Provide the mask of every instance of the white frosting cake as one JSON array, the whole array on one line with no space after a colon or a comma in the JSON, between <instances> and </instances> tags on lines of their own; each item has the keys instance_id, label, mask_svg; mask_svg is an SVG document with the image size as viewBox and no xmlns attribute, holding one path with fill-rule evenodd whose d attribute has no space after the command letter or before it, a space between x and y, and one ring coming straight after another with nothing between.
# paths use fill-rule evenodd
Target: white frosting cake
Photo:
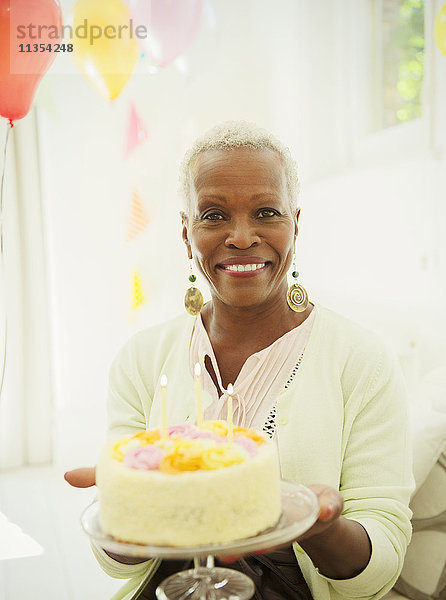
<instances>
[{"instance_id":1,"label":"white frosting cake","mask_svg":"<svg viewBox=\"0 0 446 600\"><path fill-rule=\"evenodd\" d=\"M254 430L235 427L232 441L228 441L226 421L208 421L200 429L188 424L179 425L168 428L168 437L162 441L159 430L146 431L107 445L102 453L97 469L97 481L100 505L100 525L105 532L122 541L151 545L189 546L224 543L252 536L277 523L281 512L280 489L280 471L276 445Z\"/></svg>"}]
</instances>

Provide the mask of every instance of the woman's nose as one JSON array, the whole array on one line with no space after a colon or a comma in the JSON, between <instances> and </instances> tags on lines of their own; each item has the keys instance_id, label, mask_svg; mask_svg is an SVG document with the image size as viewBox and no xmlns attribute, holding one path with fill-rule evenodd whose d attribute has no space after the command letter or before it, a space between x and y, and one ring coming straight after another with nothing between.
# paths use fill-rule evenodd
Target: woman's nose
<instances>
[{"instance_id":1,"label":"woman's nose","mask_svg":"<svg viewBox=\"0 0 446 600\"><path fill-rule=\"evenodd\" d=\"M225 245L229 247L235 247L239 249L246 249L251 247L260 243L260 238L254 226L249 223L239 221L231 223L225 242Z\"/></svg>"}]
</instances>

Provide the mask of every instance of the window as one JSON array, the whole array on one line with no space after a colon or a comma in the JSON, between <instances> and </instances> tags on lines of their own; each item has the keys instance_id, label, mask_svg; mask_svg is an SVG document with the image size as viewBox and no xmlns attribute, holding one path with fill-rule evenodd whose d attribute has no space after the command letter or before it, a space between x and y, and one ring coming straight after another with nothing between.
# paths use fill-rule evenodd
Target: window
<instances>
[{"instance_id":1,"label":"window","mask_svg":"<svg viewBox=\"0 0 446 600\"><path fill-rule=\"evenodd\" d=\"M377 131L415 119L423 115L422 92L424 78L425 38L424 34L425 4L424 0L374 0L375 25L373 34L375 83L372 93L375 106L372 122L372 130Z\"/></svg>"},{"instance_id":2,"label":"window","mask_svg":"<svg viewBox=\"0 0 446 600\"><path fill-rule=\"evenodd\" d=\"M433 78L433 46L432 36L434 16L432 3L421 0L352 0L349 23L351 32L350 56L346 64L350 70L350 88L346 87L346 105L350 94L351 111L346 128L350 127L350 152L347 156L347 165L358 168L386 165L426 155L432 151L434 114Z\"/></svg>"}]
</instances>

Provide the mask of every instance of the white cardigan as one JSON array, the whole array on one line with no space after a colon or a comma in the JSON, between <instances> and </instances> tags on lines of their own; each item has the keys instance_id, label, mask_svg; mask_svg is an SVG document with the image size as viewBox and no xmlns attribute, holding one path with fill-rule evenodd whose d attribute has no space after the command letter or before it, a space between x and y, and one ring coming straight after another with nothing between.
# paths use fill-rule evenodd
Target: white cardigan
<instances>
[{"instance_id":1,"label":"white cardigan","mask_svg":"<svg viewBox=\"0 0 446 600\"><path fill-rule=\"evenodd\" d=\"M294 546L297 559L315 600L379 599L393 586L401 570L407 545L411 536L409 500L414 487L406 395L401 371L395 357L378 336L328 309L316 304L314 324L297 374L287 389L283 389L277 403L277 437L283 479L305 484L320 483L339 489L345 500L343 515L361 523L367 531L372 544L372 554L368 565L358 576L345 580L333 580L322 575L296 542ZM195 403L193 379L189 367L190 342L195 318L186 314L168 322L136 333L120 351L111 368L108 403L109 437L113 438L160 426L161 421L160 376L166 372L169 382L168 423L195 422ZM155 559L133 566L119 564L93 545L93 551L105 572L114 577L131 579L112 600L129 600L139 586L145 583L159 563ZM207 408L213 398L204 393L202 407Z\"/></svg>"}]
</instances>

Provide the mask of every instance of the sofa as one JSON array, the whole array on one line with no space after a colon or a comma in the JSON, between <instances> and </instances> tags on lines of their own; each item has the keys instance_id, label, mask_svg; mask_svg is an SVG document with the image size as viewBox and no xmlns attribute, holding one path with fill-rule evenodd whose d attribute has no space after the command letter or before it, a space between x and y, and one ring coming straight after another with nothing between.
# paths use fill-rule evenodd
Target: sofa
<instances>
[{"instance_id":1,"label":"sofa","mask_svg":"<svg viewBox=\"0 0 446 600\"><path fill-rule=\"evenodd\" d=\"M446 367L439 367L421 377L418 385L412 388L410 399L411 420L413 444L414 472L416 488L411 500L413 534L407 552L402 572L392 591L385 596L385 600L400 600L406 598L417 600L446 600Z\"/></svg>"}]
</instances>

